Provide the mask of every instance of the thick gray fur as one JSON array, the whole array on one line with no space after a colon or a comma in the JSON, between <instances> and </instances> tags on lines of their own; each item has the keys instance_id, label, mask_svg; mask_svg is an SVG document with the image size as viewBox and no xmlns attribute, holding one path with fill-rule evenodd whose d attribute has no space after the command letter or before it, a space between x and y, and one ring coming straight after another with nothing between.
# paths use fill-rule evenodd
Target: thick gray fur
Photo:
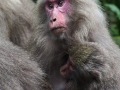
<instances>
[{"instance_id":1,"label":"thick gray fur","mask_svg":"<svg viewBox=\"0 0 120 90\"><path fill-rule=\"evenodd\" d=\"M35 5L35 3L34 3L30 0L2 0L4 1L0 1L0 23L1 21L0 25L1 29L0 30L1 31L0 36L8 40L9 40L15 44L19 46L24 47L28 41L28 40L31 35L31 32L34 30L32 29L33 21L34 17L33 12L32 12Z\"/></svg>"},{"instance_id":2,"label":"thick gray fur","mask_svg":"<svg viewBox=\"0 0 120 90\"><path fill-rule=\"evenodd\" d=\"M39 67L38 65L30 55L28 55L28 53L21 48L24 47L25 47L26 43L27 43L29 38L32 31L33 17L32 9L34 8L34 4L32 1L28 0L0 0L0 90L50 90L46 87L50 87L49 86L44 80L45 75Z\"/></svg>"},{"instance_id":3,"label":"thick gray fur","mask_svg":"<svg viewBox=\"0 0 120 90\"><path fill-rule=\"evenodd\" d=\"M48 75L49 79L48 81L52 86L54 90L120 90L120 50L117 45L113 42L110 36L108 31L104 13L102 12L100 7L97 3L97 0L69 0L70 2L71 9L67 13L68 17L66 18L68 21L67 25L68 25L67 31L59 37L54 36L53 33L50 32L48 22L49 19L46 14L44 5L45 1L46 0L38 0L38 3L36 7L36 14L38 14L38 16L36 20L38 20L38 26L35 31L31 39L29 48L34 57L36 58L38 62ZM81 64L76 70L77 70L75 75L71 76L68 80L62 77L59 72L61 67L66 60L67 58L64 57L69 48L69 46L78 46L81 45L87 45L91 47L94 47L97 51L90 56L86 61L86 62Z\"/></svg>"}]
</instances>

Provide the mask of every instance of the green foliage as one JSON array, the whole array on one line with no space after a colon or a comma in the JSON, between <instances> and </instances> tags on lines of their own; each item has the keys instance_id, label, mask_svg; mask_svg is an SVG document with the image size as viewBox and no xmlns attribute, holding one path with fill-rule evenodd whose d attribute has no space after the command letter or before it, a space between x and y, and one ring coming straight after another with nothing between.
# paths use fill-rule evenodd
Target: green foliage
<instances>
[{"instance_id":1,"label":"green foliage","mask_svg":"<svg viewBox=\"0 0 120 90\"><path fill-rule=\"evenodd\" d=\"M111 10L111 11L115 13L118 19L120 20L120 10L116 5L112 4L105 4L105 6Z\"/></svg>"},{"instance_id":2,"label":"green foliage","mask_svg":"<svg viewBox=\"0 0 120 90\"><path fill-rule=\"evenodd\" d=\"M120 36L115 36L117 37L113 37L113 39L116 43L117 44L120 46Z\"/></svg>"},{"instance_id":3,"label":"green foliage","mask_svg":"<svg viewBox=\"0 0 120 90\"><path fill-rule=\"evenodd\" d=\"M32 0L35 2L37 2L37 0Z\"/></svg>"},{"instance_id":4,"label":"green foliage","mask_svg":"<svg viewBox=\"0 0 120 90\"><path fill-rule=\"evenodd\" d=\"M107 13L108 20L109 24L109 29L110 33L112 36L114 41L120 46L120 0L100 0L102 3L104 10L105 8L105 13Z\"/></svg>"}]
</instances>

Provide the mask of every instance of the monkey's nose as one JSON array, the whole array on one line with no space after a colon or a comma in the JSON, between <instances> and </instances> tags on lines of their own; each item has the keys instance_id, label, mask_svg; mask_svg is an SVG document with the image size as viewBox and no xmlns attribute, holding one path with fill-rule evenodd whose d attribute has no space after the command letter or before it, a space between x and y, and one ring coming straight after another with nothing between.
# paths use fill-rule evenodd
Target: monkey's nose
<instances>
[{"instance_id":1,"label":"monkey's nose","mask_svg":"<svg viewBox=\"0 0 120 90\"><path fill-rule=\"evenodd\" d=\"M55 18L49 21L54 22L58 19Z\"/></svg>"}]
</instances>

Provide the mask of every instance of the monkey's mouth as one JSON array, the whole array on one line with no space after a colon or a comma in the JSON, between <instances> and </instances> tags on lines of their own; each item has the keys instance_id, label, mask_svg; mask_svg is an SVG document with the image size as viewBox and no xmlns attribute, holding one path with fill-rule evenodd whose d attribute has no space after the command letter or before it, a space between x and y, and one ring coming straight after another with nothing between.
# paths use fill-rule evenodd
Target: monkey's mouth
<instances>
[{"instance_id":1,"label":"monkey's mouth","mask_svg":"<svg viewBox=\"0 0 120 90\"><path fill-rule=\"evenodd\" d=\"M66 30L66 28L64 27L59 26L61 27L55 27L51 29L52 33L56 35L58 35L65 32Z\"/></svg>"}]
</instances>

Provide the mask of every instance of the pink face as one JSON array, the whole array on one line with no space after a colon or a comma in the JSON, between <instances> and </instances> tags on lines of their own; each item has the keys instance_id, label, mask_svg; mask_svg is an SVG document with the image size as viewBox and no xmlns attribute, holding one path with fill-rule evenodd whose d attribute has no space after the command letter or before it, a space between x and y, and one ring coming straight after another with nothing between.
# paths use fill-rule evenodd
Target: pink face
<instances>
[{"instance_id":1,"label":"pink face","mask_svg":"<svg viewBox=\"0 0 120 90\"><path fill-rule=\"evenodd\" d=\"M55 34L59 34L65 32L66 31L65 27L66 29L66 17L67 11L69 8L69 0L47 0L45 6L49 19L50 17L49 26L51 31Z\"/></svg>"}]
</instances>

